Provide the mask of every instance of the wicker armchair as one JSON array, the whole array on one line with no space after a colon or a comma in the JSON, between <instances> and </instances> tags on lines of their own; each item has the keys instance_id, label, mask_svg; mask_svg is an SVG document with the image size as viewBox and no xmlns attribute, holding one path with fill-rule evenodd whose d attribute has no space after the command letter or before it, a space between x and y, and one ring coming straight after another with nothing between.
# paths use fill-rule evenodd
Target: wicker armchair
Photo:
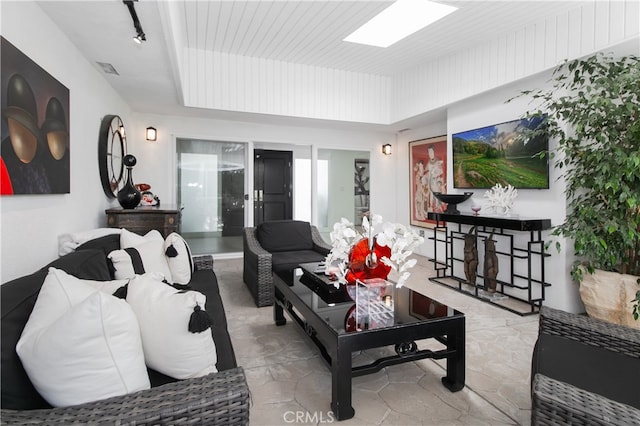
<instances>
[{"instance_id":1,"label":"wicker armchair","mask_svg":"<svg viewBox=\"0 0 640 426\"><path fill-rule=\"evenodd\" d=\"M273 261L273 253L264 248L259 241L257 227L245 227L243 233L243 248L244 252L243 279L250 291L257 306L261 307L273 305L274 293L272 272L279 267L288 268L295 264L321 260L331 251L331 246L324 241L317 227L304 222L296 221L281 221L276 225L286 230L287 224L291 224L296 230L280 232L276 235L281 236L283 240L288 239L283 245L287 246L287 253L291 254L284 265ZM300 224L304 230L310 228L310 236L308 240L312 242L313 248L309 250L299 250L291 247L291 241L296 239L298 235L296 231L300 230ZM276 253L276 258L285 251ZM266 222L271 226L277 222ZM291 262L293 257L295 262Z\"/></svg>"},{"instance_id":2,"label":"wicker armchair","mask_svg":"<svg viewBox=\"0 0 640 426\"><path fill-rule=\"evenodd\" d=\"M532 425L578 424L583 425L640 425L640 393L637 386L640 381L640 331L626 327L603 322L586 316L572 314L542 306L540 314L539 338L534 355L532 374ZM543 335L560 337L569 341L568 345L578 349L581 345L591 352L598 351L623 360L619 363L603 359L600 364L590 363L588 368L583 370L583 382L594 381L589 377L605 370L611 380L595 379L595 383L590 384L593 389L585 390L577 385L544 374L537 358L546 356L556 348L549 345L539 349L540 339ZM597 392L593 388L602 388L604 392L608 382L613 382L615 390L618 394L623 393L625 399L624 403L604 396ZM564 351L567 361L576 364L584 361L584 354L576 350ZM563 370L567 365L557 365L553 368ZM605 391L611 392L611 387Z\"/></svg>"}]
</instances>

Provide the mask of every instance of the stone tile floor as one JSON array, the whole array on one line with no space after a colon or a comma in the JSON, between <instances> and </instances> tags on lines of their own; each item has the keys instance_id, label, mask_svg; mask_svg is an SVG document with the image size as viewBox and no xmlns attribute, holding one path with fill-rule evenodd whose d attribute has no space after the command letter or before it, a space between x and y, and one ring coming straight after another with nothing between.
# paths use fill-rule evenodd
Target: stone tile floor
<instances>
[{"instance_id":1,"label":"stone tile floor","mask_svg":"<svg viewBox=\"0 0 640 426\"><path fill-rule=\"evenodd\" d=\"M354 418L339 423L346 425L529 425L531 403L529 393L531 356L537 333L537 315L522 317L429 281L427 277L434 275L431 265L424 257L420 257L407 286L420 291L466 314L466 387L461 391L452 394L439 382L444 373L444 360L424 360L388 367L377 373L353 379L353 396ZM301 329L289 320L285 326L278 327L274 324L272 307L256 308L242 278L242 259L215 260L214 269L219 281L238 364L244 367L251 393L252 402L250 420L251 425L322 424L338 423L330 412L331 382L330 372L313 344L307 340ZM378 358L381 352L394 352L391 348L354 353L354 364ZM440 346L439 342L418 342L420 347Z\"/></svg>"}]
</instances>

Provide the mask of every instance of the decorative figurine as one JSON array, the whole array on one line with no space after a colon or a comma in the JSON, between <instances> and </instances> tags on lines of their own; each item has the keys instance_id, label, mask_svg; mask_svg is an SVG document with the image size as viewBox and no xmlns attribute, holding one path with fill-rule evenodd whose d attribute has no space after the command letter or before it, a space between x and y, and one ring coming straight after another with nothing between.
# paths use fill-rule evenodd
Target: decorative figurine
<instances>
[{"instance_id":1,"label":"decorative figurine","mask_svg":"<svg viewBox=\"0 0 640 426\"><path fill-rule=\"evenodd\" d=\"M160 202L159 198L156 196L150 191L146 191L142 192L142 197L140 203L141 206L159 206Z\"/></svg>"},{"instance_id":2,"label":"decorative figurine","mask_svg":"<svg viewBox=\"0 0 640 426\"><path fill-rule=\"evenodd\" d=\"M495 240L493 240L493 231L485 241L484 270L484 290L491 294L495 293L497 285L497 281L496 278L499 270L498 263L498 259L496 253Z\"/></svg>"},{"instance_id":3,"label":"decorative figurine","mask_svg":"<svg viewBox=\"0 0 640 426\"><path fill-rule=\"evenodd\" d=\"M123 162L127 169L126 181L124 186L117 194L117 200L124 209L132 209L139 205L141 197L140 191L133 185L132 170L137 162L135 156L128 154L123 158Z\"/></svg>"},{"instance_id":4,"label":"decorative figurine","mask_svg":"<svg viewBox=\"0 0 640 426\"><path fill-rule=\"evenodd\" d=\"M477 240L477 235L474 233L475 227L474 225L464 237L464 271L468 284L475 286L476 282L478 261Z\"/></svg>"}]
</instances>

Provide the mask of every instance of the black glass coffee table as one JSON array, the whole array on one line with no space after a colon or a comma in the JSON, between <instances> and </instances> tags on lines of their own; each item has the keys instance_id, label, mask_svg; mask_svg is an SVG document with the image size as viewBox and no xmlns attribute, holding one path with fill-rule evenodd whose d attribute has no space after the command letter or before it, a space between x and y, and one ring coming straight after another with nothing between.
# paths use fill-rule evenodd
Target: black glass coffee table
<instances>
[{"instance_id":1,"label":"black glass coffee table","mask_svg":"<svg viewBox=\"0 0 640 426\"><path fill-rule=\"evenodd\" d=\"M376 372L388 366L427 358L446 359L446 376L442 378L443 385L452 392L462 390L465 382L465 318L464 314L422 294L404 287L394 290L390 319L380 326L356 331L352 326L347 326L347 319L352 316L355 303L347 294L343 287L336 289L322 273L314 274L315 264L304 264L305 274L300 267L292 272L274 274L275 299L274 308L274 320L277 325L286 325L285 310L294 321L302 327L306 334L316 345L332 371L332 387L331 408L338 421L352 418L355 412L352 406L352 378ZM395 355L384 357L366 365L352 367L352 352L394 345ZM445 346L442 350L417 349L416 340L435 338Z\"/></svg>"}]
</instances>

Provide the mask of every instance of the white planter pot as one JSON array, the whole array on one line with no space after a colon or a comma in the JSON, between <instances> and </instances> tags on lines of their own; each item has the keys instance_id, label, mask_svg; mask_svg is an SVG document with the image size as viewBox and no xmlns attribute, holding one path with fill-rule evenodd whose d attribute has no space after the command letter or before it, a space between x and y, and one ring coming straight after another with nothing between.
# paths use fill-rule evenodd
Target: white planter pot
<instances>
[{"instance_id":1,"label":"white planter pot","mask_svg":"<svg viewBox=\"0 0 640 426\"><path fill-rule=\"evenodd\" d=\"M583 268L583 280L579 286L580 295L589 316L612 323L628 326L640 330L640 320L634 320L632 313L632 302L635 298L636 293L640 288L637 283L638 277L634 276L599 270L595 270L591 275L587 270Z\"/></svg>"}]
</instances>

